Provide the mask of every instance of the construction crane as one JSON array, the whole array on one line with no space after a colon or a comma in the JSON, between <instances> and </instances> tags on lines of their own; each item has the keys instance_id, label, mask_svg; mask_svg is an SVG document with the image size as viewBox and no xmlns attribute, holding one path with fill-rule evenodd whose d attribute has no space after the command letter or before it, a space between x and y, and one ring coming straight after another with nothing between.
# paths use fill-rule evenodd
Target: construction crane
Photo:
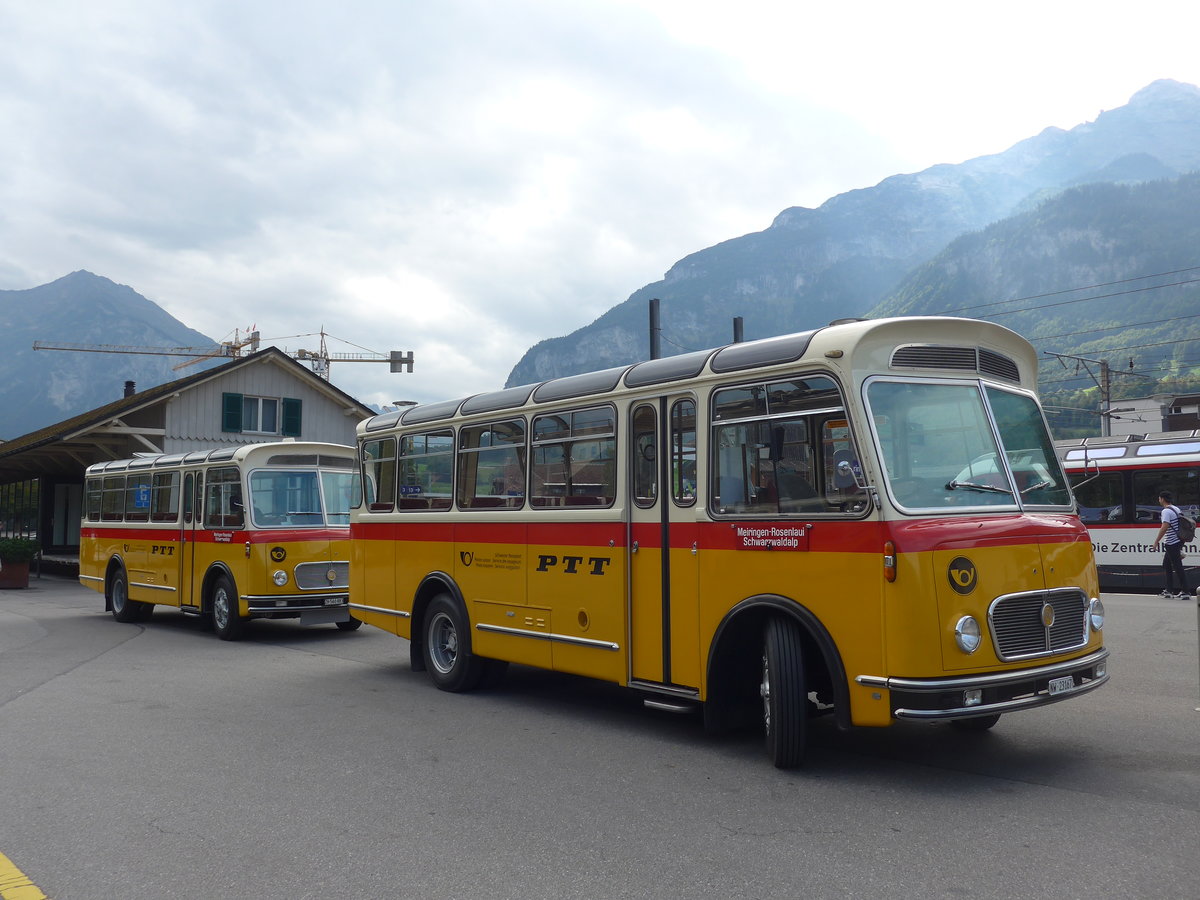
<instances>
[{"instance_id":1,"label":"construction crane","mask_svg":"<svg viewBox=\"0 0 1200 900\"><path fill-rule=\"evenodd\" d=\"M243 339L240 330L234 329L234 340L207 347L152 347L102 344L82 344L40 341L33 342L33 350L48 350L189 357L189 359L174 366L176 370L199 364L212 359L235 358L258 351L262 342L259 330L248 330ZM332 362L362 362L389 363L391 373L412 372L414 357L413 352L391 351L387 354L370 351L362 353L328 353L326 337L333 337L322 330L317 333L292 337L320 336L319 351L303 349L283 351L295 359L307 362L315 374L328 382Z\"/></svg>"}]
</instances>

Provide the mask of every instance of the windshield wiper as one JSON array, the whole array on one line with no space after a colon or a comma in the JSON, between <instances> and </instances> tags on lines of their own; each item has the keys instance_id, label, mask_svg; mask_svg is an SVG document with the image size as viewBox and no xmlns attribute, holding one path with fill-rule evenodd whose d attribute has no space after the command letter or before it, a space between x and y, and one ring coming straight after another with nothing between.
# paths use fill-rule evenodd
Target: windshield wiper
<instances>
[{"instance_id":1,"label":"windshield wiper","mask_svg":"<svg viewBox=\"0 0 1200 900\"><path fill-rule=\"evenodd\" d=\"M1012 494L1012 491L1006 488L998 487L991 485L972 482L952 480L945 485L947 490L963 489L972 490L983 492Z\"/></svg>"},{"instance_id":2,"label":"windshield wiper","mask_svg":"<svg viewBox=\"0 0 1200 900\"><path fill-rule=\"evenodd\" d=\"M1043 480L1043 481L1032 484L1022 490L1021 493L1023 495L1033 491L1055 486L1054 482L1049 480Z\"/></svg>"}]
</instances>

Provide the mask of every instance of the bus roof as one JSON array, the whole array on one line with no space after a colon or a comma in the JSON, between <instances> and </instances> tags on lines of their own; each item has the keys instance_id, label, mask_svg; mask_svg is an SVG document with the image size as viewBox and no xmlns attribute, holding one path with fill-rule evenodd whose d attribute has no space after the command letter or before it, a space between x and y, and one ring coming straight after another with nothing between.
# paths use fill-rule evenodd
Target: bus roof
<instances>
[{"instance_id":1,"label":"bus roof","mask_svg":"<svg viewBox=\"0 0 1200 900\"><path fill-rule=\"evenodd\" d=\"M154 469L183 465L195 465L218 462L260 462L259 457L266 459L279 456L294 456L301 455L314 457L313 464L317 464L321 456L356 459L356 449L345 445L319 442L275 441L214 448L196 451L166 454L142 454L132 458L96 463L86 468L85 475Z\"/></svg>"},{"instance_id":2,"label":"bus roof","mask_svg":"<svg viewBox=\"0 0 1200 900\"><path fill-rule=\"evenodd\" d=\"M619 390L666 385L708 375L717 376L774 369L803 362L849 358L853 367L881 371L945 370L959 375L982 374L1033 389L1036 383L1037 357L1029 343L1013 331L995 323L963 318L933 316L842 320L814 330L744 342L580 374L387 412L359 422L358 433L362 435L397 427L438 422L455 417L519 409L528 405L591 397L599 400Z\"/></svg>"}]
</instances>

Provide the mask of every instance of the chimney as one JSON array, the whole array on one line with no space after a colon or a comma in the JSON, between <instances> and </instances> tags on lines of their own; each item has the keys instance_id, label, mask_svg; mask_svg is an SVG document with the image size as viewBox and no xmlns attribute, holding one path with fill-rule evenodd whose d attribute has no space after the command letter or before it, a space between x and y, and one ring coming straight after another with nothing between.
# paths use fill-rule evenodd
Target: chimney
<instances>
[{"instance_id":1,"label":"chimney","mask_svg":"<svg viewBox=\"0 0 1200 900\"><path fill-rule=\"evenodd\" d=\"M127 398L133 396L136 392L136 381L128 380L124 382L124 397Z\"/></svg>"}]
</instances>

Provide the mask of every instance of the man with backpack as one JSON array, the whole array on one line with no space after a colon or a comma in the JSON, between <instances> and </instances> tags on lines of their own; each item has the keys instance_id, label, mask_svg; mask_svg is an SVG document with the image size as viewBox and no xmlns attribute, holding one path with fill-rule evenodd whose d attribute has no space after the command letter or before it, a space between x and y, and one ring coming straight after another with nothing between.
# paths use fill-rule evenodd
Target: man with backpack
<instances>
[{"instance_id":1,"label":"man with backpack","mask_svg":"<svg viewBox=\"0 0 1200 900\"><path fill-rule=\"evenodd\" d=\"M1151 547L1156 550L1161 541L1164 554L1163 562L1166 584L1166 588L1161 592L1161 596L1185 600L1189 597L1187 581L1182 561L1182 551L1185 543L1181 530L1184 518L1181 512L1172 502L1172 494L1165 490L1158 493L1158 502L1162 508L1161 517L1162 524ZM1179 587L1178 593L1172 589L1177 577ZM1195 529L1189 519L1188 525Z\"/></svg>"}]
</instances>

